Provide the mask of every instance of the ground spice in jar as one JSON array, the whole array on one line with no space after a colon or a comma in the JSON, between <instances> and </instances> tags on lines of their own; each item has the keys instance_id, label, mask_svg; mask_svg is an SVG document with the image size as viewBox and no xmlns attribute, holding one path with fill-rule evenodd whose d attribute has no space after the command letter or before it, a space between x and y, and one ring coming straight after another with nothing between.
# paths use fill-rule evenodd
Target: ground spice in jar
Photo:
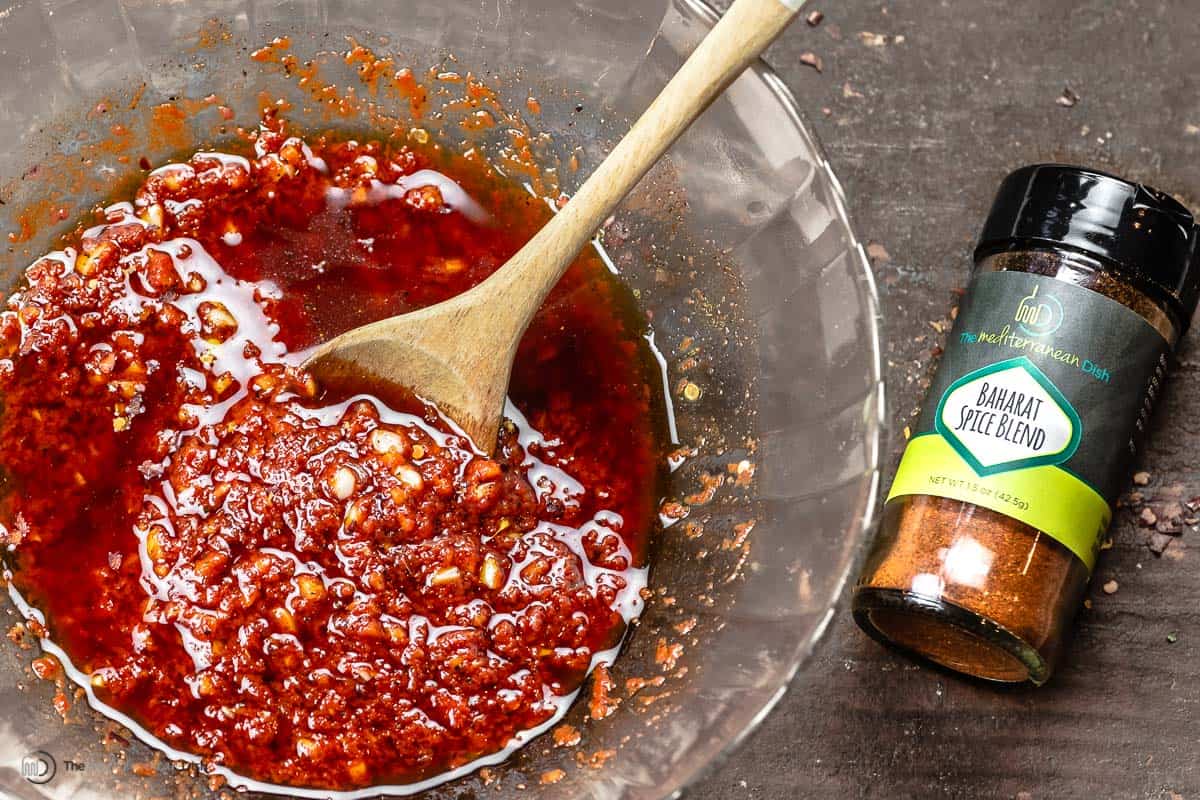
<instances>
[{"instance_id":1,"label":"ground spice in jar","mask_svg":"<svg viewBox=\"0 0 1200 800\"><path fill-rule=\"evenodd\" d=\"M1059 658L1070 623L1080 605L1118 494L1162 383L1170 355L1196 309L1200 269L1193 269L1198 231L1190 213L1166 194L1098 172L1059 165L1035 165L1015 171L1002 183L977 248L972 281L886 503L882 525L855 589L852 609L857 623L871 636L969 675L1002 682L1046 682Z\"/></svg>"}]
</instances>

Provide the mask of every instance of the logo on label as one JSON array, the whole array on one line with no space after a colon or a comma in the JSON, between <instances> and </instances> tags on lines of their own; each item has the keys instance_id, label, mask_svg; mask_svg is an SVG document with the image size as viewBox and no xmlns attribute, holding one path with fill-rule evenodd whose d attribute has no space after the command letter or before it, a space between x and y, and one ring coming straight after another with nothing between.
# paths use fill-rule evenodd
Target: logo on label
<instances>
[{"instance_id":1,"label":"logo on label","mask_svg":"<svg viewBox=\"0 0 1200 800\"><path fill-rule=\"evenodd\" d=\"M57 767L55 760L50 754L44 751L36 751L28 754L21 760L21 773L24 778L31 783L41 785L48 783L55 776Z\"/></svg>"},{"instance_id":2,"label":"logo on label","mask_svg":"<svg viewBox=\"0 0 1200 800\"><path fill-rule=\"evenodd\" d=\"M1080 443L1082 426L1079 416L1066 398L1042 371L1025 356L990 365L969 373L953 383L944 394L936 411L935 428L978 475L984 476L1037 466L1061 464L1071 458Z\"/></svg>"},{"instance_id":3,"label":"logo on label","mask_svg":"<svg viewBox=\"0 0 1200 800\"><path fill-rule=\"evenodd\" d=\"M1057 331L1062 324L1064 315L1061 302L1052 295L1042 295L1039 299L1038 292L1040 287L1035 286L1030 294L1020 300L1014 318L1020 329L1027 335L1037 337L1049 335Z\"/></svg>"}]
</instances>

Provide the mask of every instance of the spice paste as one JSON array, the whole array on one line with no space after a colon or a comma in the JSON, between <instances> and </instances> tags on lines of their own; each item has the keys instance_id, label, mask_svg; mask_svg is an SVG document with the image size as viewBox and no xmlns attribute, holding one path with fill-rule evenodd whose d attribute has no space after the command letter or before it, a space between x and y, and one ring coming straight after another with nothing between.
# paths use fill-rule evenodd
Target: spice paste
<instances>
[{"instance_id":1,"label":"spice paste","mask_svg":"<svg viewBox=\"0 0 1200 800\"><path fill-rule=\"evenodd\" d=\"M483 457L433 407L323 390L299 368L306 348L350 327L443 300L475 284L506 260L548 217L546 205L474 160L439 150L323 137L307 143L270 122L254 134L248 156L205 152L150 172L133 200L108 206L101 222L33 264L0 318L0 456L6 486L0 511L16 591L45 615L50 638L89 679L94 697L172 747L259 782L338 789L425 780L521 742L556 719L593 665L609 659L641 605L647 537L656 523L659 395L651 386L647 346L621 291L595 254L583 256L554 291L522 342L513 373L508 414L494 458Z\"/></svg>"}]
</instances>

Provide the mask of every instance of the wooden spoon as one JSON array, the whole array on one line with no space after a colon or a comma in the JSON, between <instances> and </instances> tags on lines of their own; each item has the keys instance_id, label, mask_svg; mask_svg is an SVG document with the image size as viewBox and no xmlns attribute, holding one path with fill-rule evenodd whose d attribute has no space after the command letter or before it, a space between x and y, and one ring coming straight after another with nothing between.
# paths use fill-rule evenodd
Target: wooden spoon
<instances>
[{"instance_id":1,"label":"wooden spoon","mask_svg":"<svg viewBox=\"0 0 1200 800\"><path fill-rule=\"evenodd\" d=\"M491 453L495 446L513 360L520 338L544 299L608 215L700 113L754 60L794 17L807 0L736 0L637 122L566 205L505 264L477 286L445 302L355 328L318 346L303 365L319 382L352 385L357 381L405 387L452 418L482 451Z\"/></svg>"}]
</instances>

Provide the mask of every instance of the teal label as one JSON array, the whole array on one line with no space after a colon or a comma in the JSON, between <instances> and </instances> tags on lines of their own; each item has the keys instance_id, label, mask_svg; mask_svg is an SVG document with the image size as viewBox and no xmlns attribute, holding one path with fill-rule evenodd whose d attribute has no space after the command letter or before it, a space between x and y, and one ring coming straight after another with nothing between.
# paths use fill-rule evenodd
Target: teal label
<instances>
[{"instance_id":1,"label":"teal label","mask_svg":"<svg viewBox=\"0 0 1200 800\"><path fill-rule=\"evenodd\" d=\"M1081 438L1082 422L1072 405L1043 372L1027 357L1022 356L978 369L953 382L942 396L934 416L934 427L979 475L984 476L1035 466L1061 464L1075 455Z\"/></svg>"}]
</instances>

